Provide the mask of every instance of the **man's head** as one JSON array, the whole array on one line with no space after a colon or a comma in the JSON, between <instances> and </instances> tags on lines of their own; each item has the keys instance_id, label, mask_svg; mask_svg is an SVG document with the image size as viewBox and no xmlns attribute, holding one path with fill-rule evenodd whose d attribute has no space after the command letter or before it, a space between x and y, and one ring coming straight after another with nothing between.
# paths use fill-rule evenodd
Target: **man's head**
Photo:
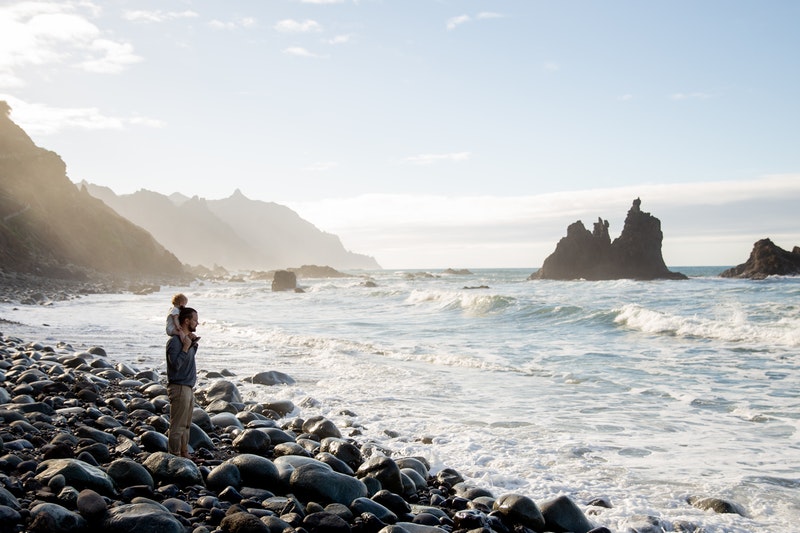
<instances>
[{"instance_id":1,"label":"man's head","mask_svg":"<svg viewBox=\"0 0 800 533\"><path fill-rule=\"evenodd\" d=\"M197 311L195 309L187 307L183 307L180 311L179 316L179 323L181 327L185 327L188 331L193 332L196 330L198 319Z\"/></svg>"}]
</instances>

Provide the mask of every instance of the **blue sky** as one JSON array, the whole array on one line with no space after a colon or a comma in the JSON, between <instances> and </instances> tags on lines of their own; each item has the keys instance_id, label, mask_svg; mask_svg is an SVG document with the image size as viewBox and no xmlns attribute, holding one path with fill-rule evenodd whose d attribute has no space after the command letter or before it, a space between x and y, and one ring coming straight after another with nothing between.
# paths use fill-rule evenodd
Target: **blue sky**
<instances>
[{"instance_id":1,"label":"blue sky","mask_svg":"<svg viewBox=\"0 0 800 533\"><path fill-rule=\"evenodd\" d=\"M338 234L348 249L375 256L385 268L434 267L539 266L574 220L609 219L611 237L617 236L633 197L663 222L665 261L671 265L729 265L745 261L755 239L770 237L786 249L800 243L800 102L800 2L680 1L393 0L107 1L24 2L0 0L0 97L12 106L12 117L40 145L62 155L72 181L88 180L123 194L142 189L222 199L238 188L249 198L286 204L323 230Z\"/></svg>"}]
</instances>

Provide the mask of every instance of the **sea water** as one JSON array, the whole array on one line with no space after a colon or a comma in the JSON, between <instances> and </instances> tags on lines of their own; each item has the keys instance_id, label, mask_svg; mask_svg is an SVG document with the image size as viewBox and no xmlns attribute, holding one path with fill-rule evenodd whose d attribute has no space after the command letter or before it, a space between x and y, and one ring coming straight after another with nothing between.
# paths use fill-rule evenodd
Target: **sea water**
<instances>
[{"instance_id":1,"label":"sea water","mask_svg":"<svg viewBox=\"0 0 800 533\"><path fill-rule=\"evenodd\" d=\"M0 304L3 333L32 341L66 341L78 349L101 344L113 359L164 370L164 322L173 292L185 292L200 318L198 364L203 371L231 370L247 401L293 400L299 416L325 415L345 431L398 454L425 456L436 470L452 466L472 483L499 494L522 493L540 502L565 494L585 509L588 502L602 496L614 507L590 514L590 519L615 531L626 531L635 515L657 516L669 531L674 523L687 522L706 532L800 531L800 278L769 278L762 281L721 279L720 268L674 268L691 276L687 281L528 281L532 269L479 270L461 276L433 271L370 271L335 279L300 279L304 293L272 292L268 281L197 282L189 286L163 287L159 293L92 295L42 306ZM722 498L740 504L747 516L698 510L685 501L690 496ZM268 387L237 381L264 370L277 370L293 376L297 384Z\"/></svg>"}]
</instances>

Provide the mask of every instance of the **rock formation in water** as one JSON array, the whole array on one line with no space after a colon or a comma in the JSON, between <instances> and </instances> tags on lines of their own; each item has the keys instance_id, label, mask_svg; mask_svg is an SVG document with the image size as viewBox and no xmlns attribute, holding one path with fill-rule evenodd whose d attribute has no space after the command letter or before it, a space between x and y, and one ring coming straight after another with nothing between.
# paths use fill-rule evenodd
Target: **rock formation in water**
<instances>
[{"instance_id":1,"label":"rock formation in water","mask_svg":"<svg viewBox=\"0 0 800 533\"><path fill-rule=\"evenodd\" d=\"M107 206L70 181L66 174L66 165L56 153L37 146L23 130L9 118L10 108L6 102L0 101L0 270L38 275L44 278L85 279L99 274L122 278L173 279L186 276L181 262L155 241L149 233L120 216Z\"/></svg>"},{"instance_id":2,"label":"rock formation in water","mask_svg":"<svg viewBox=\"0 0 800 533\"><path fill-rule=\"evenodd\" d=\"M567 235L559 241L554 252L546 258L540 270L532 274L529 279L573 280L577 279L594 280L625 279L649 280L656 279L686 279L686 275L668 270L664 262L661 251L663 237L659 219L640 209L641 201L637 198L628 212L621 235L612 242L608 234L609 222L600 218L594 224L593 231L589 232L580 220L568 226Z\"/></svg>"},{"instance_id":3,"label":"rock formation in water","mask_svg":"<svg viewBox=\"0 0 800 533\"><path fill-rule=\"evenodd\" d=\"M800 275L800 247L795 246L791 252L783 249L774 244L768 237L756 242L747 261L735 267L723 271L719 276L730 278L739 278L762 279L772 275L789 276L795 276Z\"/></svg>"}]
</instances>

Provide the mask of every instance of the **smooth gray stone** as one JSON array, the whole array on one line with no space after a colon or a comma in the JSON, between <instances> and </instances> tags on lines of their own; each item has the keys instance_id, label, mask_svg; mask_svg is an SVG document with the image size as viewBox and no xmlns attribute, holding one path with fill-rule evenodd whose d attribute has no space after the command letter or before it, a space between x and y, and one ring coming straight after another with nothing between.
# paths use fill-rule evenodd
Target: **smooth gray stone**
<instances>
[{"instance_id":1,"label":"smooth gray stone","mask_svg":"<svg viewBox=\"0 0 800 533\"><path fill-rule=\"evenodd\" d=\"M447 530L440 527L423 525L410 522L399 522L394 526L400 527L408 533L447 533Z\"/></svg>"},{"instance_id":2,"label":"smooth gray stone","mask_svg":"<svg viewBox=\"0 0 800 533\"><path fill-rule=\"evenodd\" d=\"M80 426L74 431L76 437L83 438L88 438L100 443L112 446L116 444L116 436L88 426Z\"/></svg>"},{"instance_id":3,"label":"smooth gray stone","mask_svg":"<svg viewBox=\"0 0 800 533\"><path fill-rule=\"evenodd\" d=\"M353 444L341 438L322 438L321 443L320 452L326 452L331 454L345 463L353 470L357 469L363 462L363 457L359 449Z\"/></svg>"},{"instance_id":4,"label":"smooth gray stone","mask_svg":"<svg viewBox=\"0 0 800 533\"><path fill-rule=\"evenodd\" d=\"M15 510L19 510L20 506L19 502L13 494L3 487L0 487L0 505L4 506L9 507Z\"/></svg>"},{"instance_id":5,"label":"smooth gray stone","mask_svg":"<svg viewBox=\"0 0 800 533\"><path fill-rule=\"evenodd\" d=\"M81 490L89 488L105 496L112 496L116 494L113 481L102 469L76 459L64 458L66 459L52 459L44 461L39 465L35 479L46 485L54 475L63 475L67 484Z\"/></svg>"},{"instance_id":6,"label":"smooth gray stone","mask_svg":"<svg viewBox=\"0 0 800 533\"><path fill-rule=\"evenodd\" d=\"M353 500L350 505L350 508L355 515L360 515L363 513L371 513L384 523L393 524L398 521L398 516L388 508L373 500L365 497L360 497Z\"/></svg>"},{"instance_id":7,"label":"smooth gray stone","mask_svg":"<svg viewBox=\"0 0 800 533\"><path fill-rule=\"evenodd\" d=\"M383 456L373 456L358 467L356 474L357 478L372 477L378 480L383 488L388 490L397 494L404 494L404 489L400 470L395 462L391 458Z\"/></svg>"},{"instance_id":8,"label":"smooth gray stone","mask_svg":"<svg viewBox=\"0 0 800 533\"><path fill-rule=\"evenodd\" d=\"M328 465L312 459L317 464L309 463L295 468L290 477L289 483L290 489L302 501L314 501L322 504L337 503L347 505L358 497L367 497L367 489L363 482L355 478L341 474L332 470ZM284 458L298 456L285 456Z\"/></svg>"},{"instance_id":9,"label":"smooth gray stone","mask_svg":"<svg viewBox=\"0 0 800 533\"><path fill-rule=\"evenodd\" d=\"M152 503L133 503L111 508L103 524L103 529L107 532L139 532L176 533L185 533L185 529L181 522L162 506Z\"/></svg>"},{"instance_id":10,"label":"smooth gray stone","mask_svg":"<svg viewBox=\"0 0 800 533\"><path fill-rule=\"evenodd\" d=\"M269 427L260 427L255 429L264 433L269 436L270 440L273 445L290 442L295 442L295 437L279 428Z\"/></svg>"},{"instance_id":11,"label":"smooth gray stone","mask_svg":"<svg viewBox=\"0 0 800 533\"><path fill-rule=\"evenodd\" d=\"M190 430L190 434L189 443L192 448L196 450L202 448L212 450L216 447L211 439L206 432L198 424L192 423Z\"/></svg>"},{"instance_id":12,"label":"smooth gray stone","mask_svg":"<svg viewBox=\"0 0 800 533\"><path fill-rule=\"evenodd\" d=\"M70 511L60 505L52 503L41 503L32 508L30 512L31 520L31 529L35 531L41 531L46 529L55 533L66 533L83 531L87 527L87 522L80 514Z\"/></svg>"},{"instance_id":13,"label":"smooth gray stone","mask_svg":"<svg viewBox=\"0 0 800 533\"><path fill-rule=\"evenodd\" d=\"M216 491L220 491L230 486L238 490L242 487L242 478L241 473L238 467L232 463L227 461L212 469L208 474L206 478L206 484L209 489Z\"/></svg>"},{"instance_id":14,"label":"smooth gray stone","mask_svg":"<svg viewBox=\"0 0 800 533\"><path fill-rule=\"evenodd\" d=\"M156 482L172 483L184 487L194 485L203 485L203 481L202 476L196 464L188 458L177 457L165 452L154 452L144 461L143 465L151 474Z\"/></svg>"},{"instance_id":15,"label":"smooth gray stone","mask_svg":"<svg viewBox=\"0 0 800 533\"><path fill-rule=\"evenodd\" d=\"M550 530L559 531L569 531L575 533L586 533L595 527L586 517L579 507L567 496L560 496L556 498L542 503L539 507L545 521L545 527Z\"/></svg>"},{"instance_id":16,"label":"smooth gray stone","mask_svg":"<svg viewBox=\"0 0 800 533\"><path fill-rule=\"evenodd\" d=\"M168 437L160 432L150 430L141 434L140 439L141 446L145 451L152 452L168 452Z\"/></svg>"},{"instance_id":17,"label":"smooth gray stone","mask_svg":"<svg viewBox=\"0 0 800 533\"><path fill-rule=\"evenodd\" d=\"M400 469L412 469L419 473L422 478L426 480L430 475L430 468L428 464L420 458L414 457L403 457L395 459L395 461Z\"/></svg>"},{"instance_id":18,"label":"smooth gray stone","mask_svg":"<svg viewBox=\"0 0 800 533\"><path fill-rule=\"evenodd\" d=\"M271 442L270 437L265 433L257 429L245 429L233 440L232 445L237 452L242 453L247 453L265 456L269 453Z\"/></svg>"},{"instance_id":19,"label":"smooth gray stone","mask_svg":"<svg viewBox=\"0 0 800 533\"><path fill-rule=\"evenodd\" d=\"M545 520L540 509L532 499L524 495L509 493L500 496L495 502L493 509L508 517L513 522L517 522L524 526L539 532L544 528Z\"/></svg>"},{"instance_id":20,"label":"smooth gray stone","mask_svg":"<svg viewBox=\"0 0 800 533\"><path fill-rule=\"evenodd\" d=\"M401 468L400 473L405 476L412 482L414 486L416 491L423 490L427 488L427 483L426 479L421 476L417 470L410 468Z\"/></svg>"},{"instance_id":21,"label":"smooth gray stone","mask_svg":"<svg viewBox=\"0 0 800 533\"><path fill-rule=\"evenodd\" d=\"M271 386L282 384L292 385L297 382L290 376L282 372L276 371L264 371L244 380L256 384Z\"/></svg>"},{"instance_id":22,"label":"smooth gray stone","mask_svg":"<svg viewBox=\"0 0 800 533\"><path fill-rule=\"evenodd\" d=\"M274 492L278 492L288 486L281 481L277 466L270 460L264 457L252 454L240 454L226 461L234 465L238 468L241 475L242 485L252 487L266 489Z\"/></svg>"},{"instance_id":23,"label":"smooth gray stone","mask_svg":"<svg viewBox=\"0 0 800 533\"><path fill-rule=\"evenodd\" d=\"M341 438L341 432L332 421L322 416L315 416L306 420L303 424L302 428L304 433L310 433L317 436L321 439L328 438Z\"/></svg>"},{"instance_id":24,"label":"smooth gray stone","mask_svg":"<svg viewBox=\"0 0 800 533\"><path fill-rule=\"evenodd\" d=\"M134 486L145 485L152 489L156 486L152 476L146 468L132 459L125 458L121 458L112 462L108 467L106 472L120 489Z\"/></svg>"},{"instance_id":25,"label":"smooth gray stone","mask_svg":"<svg viewBox=\"0 0 800 533\"><path fill-rule=\"evenodd\" d=\"M236 385L227 380L219 380L214 382L209 386L199 391L205 398L208 403L212 402L216 400L223 400L230 403L242 403L242 397Z\"/></svg>"},{"instance_id":26,"label":"smooth gray stone","mask_svg":"<svg viewBox=\"0 0 800 533\"><path fill-rule=\"evenodd\" d=\"M211 423L216 427L225 428L232 426L236 427L240 429L244 429L243 425L236 417L233 413L224 412L216 414L210 416Z\"/></svg>"}]
</instances>

